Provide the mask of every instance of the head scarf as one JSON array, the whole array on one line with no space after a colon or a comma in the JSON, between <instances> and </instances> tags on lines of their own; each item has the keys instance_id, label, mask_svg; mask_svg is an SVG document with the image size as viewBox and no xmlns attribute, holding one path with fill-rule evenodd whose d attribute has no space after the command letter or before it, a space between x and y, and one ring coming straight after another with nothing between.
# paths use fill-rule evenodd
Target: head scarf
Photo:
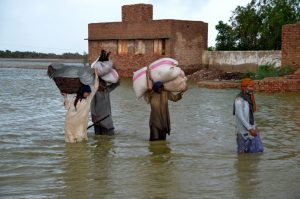
<instances>
[{"instance_id":1,"label":"head scarf","mask_svg":"<svg viewBox=\"0 0 300 199\"><path fill-rule=\"evenodd\" d=\"M91 89L89 85L83 85L82 89L83 93L86 92L91 93Z\"/></svg>"},{"instance_id":2,"label":"head scarf","mask_svg":"<svg viewBox=\"0 0 300 199\"><path fill-rule=\"evenodd\" d=\"M161 88L162 89L164 87L163 83L159 81L154 83L152 88L154 92L159 92Z\"/></svg>"},{"instance_id":3,"label":"head scarf","mask_svg":"<svg viewBox=\"0 0 300 199\"><path fill-rule=\"evenodd\" d=\"M254 125L254 117L253 113L256 112L256 106L255 99L253 93L248 93L246 92L246 88L251 85L254 85L254 81L252 79L248 78L245 78L241 80L241 92L236 96L239 97L240 97L249 103L249 123L252 125ZM235 116L235 105L233 108L233 113Z\"/></svg>"},{"instance_id":4,"label":"head scarf","mask_svg":"<svg viewBox=\"0 0 300 199\"><path fill-rule=\"evenodd\" d=\"M254 85L254 81L250 78L245 78L241 80L241 90L244 90L247 86Z\"/></svg>"},{"instance_id":5,"label":"head scarf","mask_svg":"<svg viewBox=\"0 0 300 199\"><path fill-rule=\"evenodd\" d=\"M254 85L254 81L250 78L245 78L241 80L241 89L242 93L246 94L245 91L247 87L252 85L253 87ZM253 112L256 112L256 106L255 99L253 93L249 94L247 94L250 98L250 100L248 101L250 104L251 106L252 104Z\"/></svg>"}]
</instances>

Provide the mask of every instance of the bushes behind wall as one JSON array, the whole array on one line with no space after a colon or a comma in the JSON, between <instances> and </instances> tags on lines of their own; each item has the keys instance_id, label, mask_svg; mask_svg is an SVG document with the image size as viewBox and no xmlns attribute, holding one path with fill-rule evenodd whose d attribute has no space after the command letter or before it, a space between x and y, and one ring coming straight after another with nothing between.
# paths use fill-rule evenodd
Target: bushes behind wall
<instances>
[{"instance_id":1,"label":"bushes behind wall","mask_svg":"<svg viewBox=\"0 0 300 199\"><path fill-rule=\"evenodd\" d=\"M258 80L263 79L266 77L279 77L290 74L293 72L292 67L288 65L288 66L279 67L275 67L275 65L271 63L269 63L258 66L256 72L247 72L240 76L243 77L250 77L250 78Z\"/></svg>"}]
</instances>

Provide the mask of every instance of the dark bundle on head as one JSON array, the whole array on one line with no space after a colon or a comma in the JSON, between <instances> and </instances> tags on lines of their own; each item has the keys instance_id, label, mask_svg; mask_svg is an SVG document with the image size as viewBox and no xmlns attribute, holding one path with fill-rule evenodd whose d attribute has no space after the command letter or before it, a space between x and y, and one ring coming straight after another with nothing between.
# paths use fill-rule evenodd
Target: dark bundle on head
<instances>
[{"instance_id":1,"label":"dark bundle on head","mask_svg":"<svg viewBox=\"0 0 300 199\"><path fill-rule=\"evenodd\" d=\"M108 54L105 50L101 50L101 53L99 58L98 61L109 61L109 57L111 52L108 52Z\"/></svg>"}]
</instances>

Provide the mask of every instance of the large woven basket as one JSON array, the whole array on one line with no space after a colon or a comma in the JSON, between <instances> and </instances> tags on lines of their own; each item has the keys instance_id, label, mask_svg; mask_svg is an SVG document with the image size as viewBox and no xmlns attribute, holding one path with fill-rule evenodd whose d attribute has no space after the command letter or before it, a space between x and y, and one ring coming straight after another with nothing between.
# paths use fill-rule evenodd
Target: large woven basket
<instances>
[{"instance_id":1,"label":"large woven basket","mask_svg":"<svg viewBox=\"0 0 300 199\"><path fill-rule=\"evenodd\" d=\"M68 94L77 93L81 86L81 82L80 82L79 78L74 78L58 77L54 77L53 79L55 83L59 89L61 93L66 93Z\"/></svg>"},{"instance_id":2,"label":"large woven basket","mask_svg":"<svg viewBox=\"0 0 300 199\"><path fill-rule=\"evenodd\" d=\"M54 80L54 81L61 93L66 93L68 94L77 93L80 88L82 84L79 78L60 77L53 77L55 70L52 66L53 65L49 65L48 68L47 73L50 78Z\"/></svg>"}]
</instances>

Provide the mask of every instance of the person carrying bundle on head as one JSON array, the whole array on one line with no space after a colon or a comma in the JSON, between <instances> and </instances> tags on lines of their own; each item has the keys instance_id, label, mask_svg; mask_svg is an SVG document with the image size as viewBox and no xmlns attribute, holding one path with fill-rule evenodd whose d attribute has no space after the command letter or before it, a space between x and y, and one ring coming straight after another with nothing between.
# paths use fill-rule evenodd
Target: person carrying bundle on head
<instances>
[{"instance_id":1,"label":"person carrying bundle on head","mask_svg":"<svg viewBox=\"0 0 300 199\"><path fill-rule=\"evenodd\" d=\"M72 143L80 142L88 139L87 136L88 116L90 109L90 105L93 98L98 88L99 84L97 72L95 70L95 75L94 84L92 88L88 85L81 84L81 86L76 95L69 99L66 93L61 93L64 97L64 105L67 111L65 118L65 141Z\"/></svg>"},{"instance_id":2,"label":"person carrying bundle on head","mask_svg":"<svg viewBox=\"0 0 300 199\"><path fill-rule=\"evenodd\" d=\"M112 118L111 110L110 93L112 91L120 85L119 80L115 83L111 83L109 84L100 77L99 80L99 87L91 103L91 112L92 120L94 124L94 131L96 135L114 135L114 126ZM109 58L110 52L108 53L107 54L105 50L102 50L99 59L97 60L101 62L105 61L109 61Z\"/></svg>"},{"instance_id":3,"label":"person carrying bundle on head","mask_svg":"<svg viewBox=\"0 0 300 199\"><path fill-rule=\"evenodd\" d=\"M182 91L175 95L171 92L166 90L164 90L164 85L163 83L159 81L155 82L152 83L150 72L148 67L147 74L147 80L148 90L144 97L147 103L149 103L151 108L150 118L149 122L150 132L150 141L162 140L166 140L166 134L170 135L171 128L169 110L168 104L168 100L175 102L179 101L182 97L182 96L185 91L185 90Z\"/></svg>"}]
</instances>

